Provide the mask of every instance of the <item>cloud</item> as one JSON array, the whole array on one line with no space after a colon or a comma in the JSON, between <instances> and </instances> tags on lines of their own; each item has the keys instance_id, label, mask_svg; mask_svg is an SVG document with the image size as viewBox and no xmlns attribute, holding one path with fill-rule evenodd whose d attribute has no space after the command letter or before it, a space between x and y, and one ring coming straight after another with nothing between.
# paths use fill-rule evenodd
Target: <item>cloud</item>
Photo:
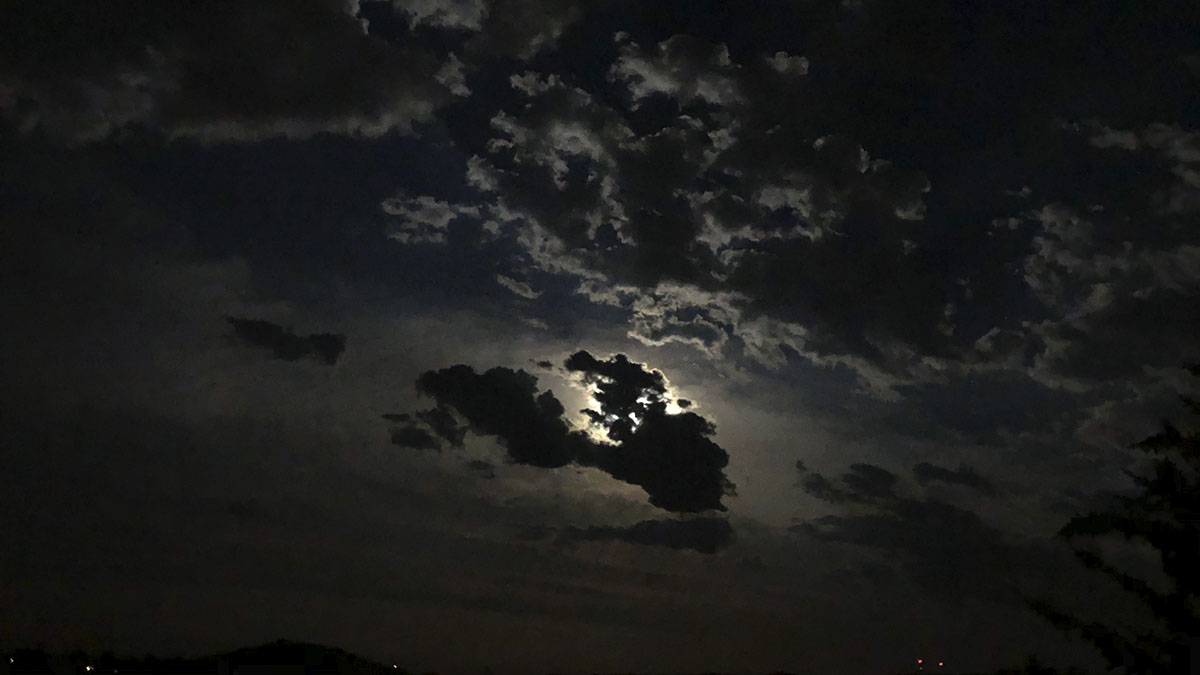
<instances>
[{"instance_id":1,"label":"cloud","mask_svg":"<svg viewBox=\"0 0 1200 675\"><path fill-rule=\"evenodd\" d=\"M839 507L845 512L802 521L792 526L792 532L811 536L820 540L850 544L878 551L907 576L940 596L960 599L965 598L1012 599L1021 581L1039 577L1031 573L1038 562L1054 559L1052 553L1027 543L1016 543L1005 533L987 523L971 510L935 499L903 496L896 493L897 476L875 465L854 464L837 485L815 473L808 474L803 482L804 491L821 500ZM928 469L915 470L922 485L931 480L947 480L974 485L972 478L962 478L962 474L928 465Z\"/></svg>"},{"instance_id":2,"label":"cloud","mask_svg":"<svg viewBox=\"0 0 1200 675\"><path fill-rule=\"evenodd\" d=\"M466 83L466 74L464 64L454 53L450 53L448 58L436 74L434 78L456 96L463 97L470 96L471 92Z\"/></svg>"},{"instance_id":3,"label":"cloud","mask_svg":"<svg viewBox=\"0 0 1200 675\"><path fill-rule=\"evenodd\" d=\"M308 356L315 358L328 365L335 364L345 348L346 339L344 335L321 333L302 336L269 321L242 318L226 317L233 329L236 337L246 344L271 351L275 358L291 361L295 361Z\"/></svg>"},{"instance_id":4,"label":"cloud","mask_svg":"<svg viewBox=\"0 0 1200 675\"><path fill-rule=\"evenodd\" d=\"M714 554L729 545L733 539L734 532L727 520L720 518L699 518L684 520L645 520L630 526L592 526L585 528L567 527L559 536L559 540L567 542L618 541L636 545L664 547L679 550L692 550L705 554Z\"/></svg>"},{"instance_id":5,"label":"cloud","mask_svg":"<svg viewBox=\"0 0 1200 675\"><path fill-rule=\"evenodd\" d=\"M1084 418L1075 429L1075 438L1095 448L1125 449L1159 431L1164 417L1173 417L1184 408L1181 399L1200 399L1200 383L1185 374L1195 369L1172 367L1151 371L1153 376L1144 379L1134 387L1128 387L1124 396L1113 396L1087 410Z\"/></svg>"},{"instance_id":6,"label":"cloud","mask_svg":"<svg viewBox=\"0 0 1200 675\"><path fill-rule=\"evenodd\" d=\"M1129 267L1128 250L1110 253L1098 251L1093 232L1093 222L1063 204L1047 204L1030 215L1042 226L1031 242L1032 251L1025 259L1024 280L1044 304L1063 312L1071 311L1091 298L1095 284L1112 278Z\"/></svg>"},{"instance_id":7,"label":"cloud","mask_svg":"<svg viewBox=\"0 0 1200 675\"><path fill-rule=\"evenodd\" d=\"M514 279L504 275L496 275L496 282L518 296L530 300L538 298L541 294L530 287L528 283Z\"/></svg>"},{"instance_id":8,"label":"cloud","mask_svg":"<svg viewBox=\"0 0 1200 675\"><path fill-rule=\"evenodd\" d=\"M387 216L396 218L387 237L402 244L445 243L447 229L452 221L461 216L479 216L479 210L474 207L450 204L428 195L421 195L416 197L396 196L382 202L380 208Z\"/></svg>"},{"instance_id":9,"label":"cloud","mask_svg":"<svg viewBox=\"0 0 1200 675\"><path fill-rule=\"evenodd\" d=\"M728 358L743 345L755 345L736 355L777 366L780 343L821 365L837 363L884 372L909 373L928 355L947 357L956 285L942 277L931 252L913 243L911 229L924 218L924 196L931 184L923 173L870 155L860 144L845 136L747 125L770 113L800 84L782 76L777 67L793 68L802 63L788 53L739 66L724 49L680 34L647 51L619 34L619 54L608 72L612 85L626 89L636 104L667 96L685 106L665 117L611 107L603 98L551 74L524 72L511 80L520 104L492 116L493 137L469 150L488 167L486 186L505 207L525 216L516 239L529 253L529 265L544 272L576 277L585 297L630 312L631 336L649 345L690 344L714 358ZM758 346L762 327L798 326L770 332L805 336Z\"/></svg>"},{"instance_id":10,"label":"cloud","mask_svg":"<svg viewBox=\"0 0 1200 675\"><path fill-rule=\"evenodd\" d=\"M596 465L619 479L640 486L646 490L652 504L671 511L696 512L713 509L724 510L723 497L734 492L733 485L723 472L728 460L728 453L709 438L716 430L712 423L697 414L688 412L672 415L657 411L647 411L643 421L616 449L600 451L594 461Z\"/></svg>"},{"instance_id":11,"label":"cloud","mask_svg":"<svg viewBox=\"0 0 1200 675\"><path fill-rule=\"evenodd\" d=\"M473 161L469 174L486 196L521 216L511 236L527 253L509 279L541 272L578 281L580 296L626 315L632 337L650 346L691 345L708 358L737 365L781 368L799 358L824 368L849 367L868 393L895 400L900 386L941 380L947 372L993 367L1019 370L1063 335L1041 340L1033 327L1051 315L1064 316L1105 298L1104 280L1128 263L1112 223L1091 223L1108 189L1070 186L1038 169L1030 175L986 137L948 147L942 136L952 110L990 107L994 87L963 87L967 101L954 101L944 111L914 111L899 92L914 86L926 96L942 77L969 76L965 66L888 42L876 23L849 20L833 29L846 40L807 42L803 53L680 33L659 42L621 32L613 37L605 83L570 77L547 62L517 69L489 117L493 133L483 138L478 126L457 131ZM1060 131L1031 131L1022 138L1051 164L1080 149L1096 155L1144 149L1159 156L1179 186L1200 181L1192 166L1196 135L1180 125L1159 123L1121 133L1110 149L1067 147ZM892 88L871 90L873 104L911 116L914 136L885 134L859 110L847 82L882 76ZM845 48L873 40L887 41L892 58ZM1165 187L1152 208L1180 208L1187 202ZM980 197L987 180L969 178L994 169L1002 187ZM886 7L868 14L904 23L914 20ZM920 14L937 23L947 19L940 5ZM968 224L1010 222L1006 233ZM964 148L986 147L985 165ZM1099 123L1084 126L1105 146Z\"/></svg>"},{"instance_id":12,"label":"cloud","mask_svg":"<svg viewBox=\"0 0 1200 675\"><path fill-rule=\"evenodd\" d=\"M484 18L488 15L488 3L483 0L391 0L394 8L405 15L415 24L421 24L444 28L481 30Z\"/></svg>"},{"instance_id":13,"label":"cloud","mask_svg":"<svg viewBox=\"0 0 1200 675\"><path fill-rule=\"evenodd\" d=\"M1091 146L1099 148L1093 161L1113 162L1140 181L1130 191L1118 193L1087 209L1054 202L1030 213L1024 218L1035 226L1031 253L1025 261L1025 279L1044 304L1056 310L1053 316L1031 326L1031 337L1041 348L1031 373L1051 385L1081 390L1115 379L1135 377L1143 367L1162 368L1184 364L1199 354L1187 336L1196 329L1184 307L1200 290L1200 251L1193 238L1175 226L1175 219L1200 204L1200 133L1175 125L1157 123L1133 130L1114 129L1095 123L1066 129L1085 133Z\"/></svg>"},{"instance_id":14,"label":"cloud","mask_svg":"<svg viewBox=\"0 0 1200 675\"><path fill-rule=\"evenodd\" d=\"M837 487L821 474L807 471L801 460L797 460L797 468L803 476L800 484L806 492L823 501L836 504L853 503L874 503L895 498L893 490L898 478L895 475L877 466L861 463L852 464L849 471L840 478L845 487Z\"/></svg>"},{"instance_id":15,"label":"cloud","mask_svg":"<svg viewBox=\"0 0 1200 675\"><path fill-rule=\"evenodd\" d=\"M196 138L206 142L248 142L279 136L301 140L322 133L374 138L390 132L411 133L414 124L432 119L436 111L455 97L469 96L464 72L497 56L531 57L554 46L563 32L583 15L582 3L535 0L393 0L394 10L415 25L473 34L458 52L439 57L427 41L409 39L386 40L368 31L357 0L272 0L219 10L205 5L150 6L123 0L96 7L24 0L7 9L0 40L9 47L0 58L0 88L6 93L2 111L18 130L40 132L71 145L124 138L150 130L174 138Z\"/></svg>"},{"instance_id":16,"label":"cloud","mask_svg":"<svg viewBox=\"0 0 1200 675\"><path fill-rule=\"evenodd\" d=\"M629 336L647 345L660 346L673 342L690 345L714 357L720 356L728 342L730 334L737 324L739 315L729 294L709 293L677 284L660 284L652 290L647 290L634 298L631 308Z\"/></svg>"},{"instance_id":17,"label":"cloud","mask_svg":"<svg viewBox=\"0 0 1200 675\"><path fill-rule=\"evenodd\" d=\"M596 386L598 392L593 396L601 408L586 411L594 423L607 430L608 437L615 442L625 441L640 422L639 415L653 410L664 411L668 400L665 379L660 371L647 371L641 364L629 361L625 354L618 354L607 360L599 360L586 351L580 351L571 355L563 364L569 372L581 373L587 382Z\"/></svg>"},{"instance_id":18,"label":"cloud","mask_svg":"<svg viewBox=\"0 0 1200 675\"><path fill-rule=\"evenodd\" d=\"M622 480L641 486L649 493L651 504L673 511L695 512L710 509L724 509L720 499L733 491L733 486L723 473L729 459L726 451L709 438L716 432L714 424L694 413L667 414L667 406L671 401L663 374L630 361L622 353L602 361L583 350L568 358L565 365L568 371L580 373L596 390L594 397L600 409L583 411L617 446L611 449L600 445L589 462Z\"/></svg>"},{"instance_id":19,"label":"cloud","mask_svg":"<svg viewBox=\"0 0 1200 675\"><path fill-rule=\"evenodd\" d=\"M945 354L948 341L946 311L954 290L926 249L907 246L905 241L928 183L922 175L884 162L872 162L862 147L846 138L822 137L808 147L768 139L735 147L737 155L754 153L742 163L743 180L758 187L758 199L727 203L728 215L746 221L758 214L765 224L737 244L735 262L728 274L729 288L748 299L743 314L802 325L806 339L789 345L805 356L858 357L892 372L904 373L915 366L921 355ZM797 223L801 230L772 227L773 222ZM787 159L771 157L778 152L791 152ZM809 166L788 170L787 165Z\"/></svg>"},{"instance_id":20,"label":"cloud","mask_svg":"<svg viewBox=\"0 0 1200 675\"><path fill-rule=\"evenodd\" d=\"M704 130L683 129L635 140L624 116L583 90L565 85L560 78L529 73L513 77L514 92L527 102L514 113L503 110L489 120L495 133L472 152L481 157L471 171L478 178L485 159L489 169L480 185L497 192L497 201L526 220L517 240L528 250L531 264L547 272L572 275L608 287L615 281L631 281L645 287L665 278L700 279L706 275L712 252L695 240L699 226L687 216L690 208L676 189L696 174L692 162L704 161L702 148L712 145Z\"/></svg>"},{"instance_id":21,"label":"cloud","mask_svg":"<svg viewBox=\"0 0 1200 675\"><path fill-rule=\"evenodd\" d=\"M440 437L455 447L462 447L467 429L461 425L452 412L445 407L440 406L430 409L416 412L416 417Z\"/></svg>"},{"instance_id":22,"label":"cloud","mask_svg":"<svg viewBox=\"0 0 1200 675\"><path fill-rule=\"evenodd\" d=\"M1137 242L1132 231L1117 241L1106 231L1115 226L1101 210L1086 217L1063 205L1047 205L1031 215L1039 229L1033 238L1033 251L1025 260L1025 281L1054 315L1027 328L1028 338L1040 347L1030 374L1049 385L1083 391L1105 381L1135 377L1142 369L1178 366L1200 356L1191 336L1197 328L1187 307L1200 291L1200 248L1172 233L1173 227L1156 234L1158 223L1144 231L1154 239Z\"/></svg>"},{"instance_id":23,"label":"cloud","mask_svg":"<svg viewBox=\"0 0 1200 675\"><path fill-rule=\"evenodd\" d=\"M852 493L863 498L872 499L883 499L894 497L893 490L897 482L897 476L886 470L870 464L857 463L850 466L851 471L843 475L842 480Z\"/></svg>"},{"instance_id":24,"label":"cloud","mask_svg":"<svg viewBox=\"0 0 1200 675\"><path fill-rule=\"evenodd\" d=\"M1034 333L1046 346L1037 358L1033 371L1035 376L1052 385L1082 391L1124 378L1135 378L1146 369L1161 369L1191 362L1200 357L1200 348L1193 339L1200 327L1194 311L1196 293L1190 290L1148 289L1144 294L1115 297L1113 302L1082 315L1059 322L1046 322L1035 327Z\"/></svg>"},{"instance_id":25,"label":"cloud","mask_svg":"<svg viewBox=\"0 0 1200 675\"><path fill-rule=\"evenodd\" d=\"M923 486L933 482L938 482L970 488L990 496L996 494L993 485L969 467L961 466L957 469L949 469L926 462L921 462L913 467L913 473L918 483Z\"/></svg>"},{"instance_id":26,"label":"cloud","mask_svg":"<svg viewBox=\"0 0 1200 675\"><path fill-rule=\"evenodd\" d=\"M654 95L665 95L676 99L681 106L697 100L718 106L732 104L739 100L728 49L723 45L708 45L684 35L677 35L660 43L652 50L643 50L636 42L627 42L621 45L620 54L608 72L609 81L625 83L635 109L642 100Z\"/></svg>"},{"instance_id":27,"label":"cloud","mask_svg":"<svg viewBox=\"0 0 1200 675\"><path fill-rule=\"evenodd\" d=\"M344 0L273 0L218 8L204 4L150 4L120 1L99 6L49 2L20 2L8 8L0 39L7 47L0 61L0 79L20 104L4 110L19 129L39 131L68 143L87 143L151 130L173 137L189 137L211 142L244 142L275 136L303 139L322 132L373 137L392 131L408 132L415 121L427 119L451 94L435 77L441 63L431 54L412 44L390 44L366 33L355 3Z\"/></svg>"},{"instance_id":28,"label":"cloud","mask_svg":"<svg viewBox=\"0 0 1200 675\"><path fill-rule=\"evenodd\" d=\"M1178 125L1161 123L1152 124L1137 130L1114 129L1098 124L1093 125L1094 130L1088 141L1099 148L1118 148L1130 151L1149 149L1182 164L1200 163L1200 132L1187 129Z\"/></svg>"},{"instance_id":29,"label":"cloud","mask_svg":"<svg viewBox=\"0 0 1200 675\"><path fill-rule=\"evenodd\" d=\"M944 374L940 381L895 387L901 399L887 415L890 425L903 435L924 439L943 439L975 445L995 446L1004 443L1007 434L1022 432L1043 432L1071 424L1078 416L1074 395L1039 381L1025 371L1024 358L1007 361L999 353L975 369L959 374ZM994 335L996 351L1004 349L1003 340L1014 339L1017 343L1012 347L1018 357L1031 348L1029 336Z\"/></svg>"},{"instance_id":30,"label":"cloud","mask_svg":"<svg viewBox=\"0 0 1200 675\"><path fill-rule=\"evenodd\" d=\"M609 0L593 0L589 2L578 0L489 0L481 30L467 42L468 55L480 59L497 56L513 57L522 60L529 60L540 53L554 49L565 31L582 18L587 11L594 11L610 4Z\"/></svg>"},{"instance_id":31,"label":"cloud","mask_svg":"<svg viewBox=\"0 0 1200 675\"><path fill-rule=\"evenodd\" d=\"M513 220L490 219L491 234L526 249L489 274L522 296L537 271L574 278L585 296L629 313L630 334L647 345L690 344L709 358L784 367L787 353L824 367L848 366L858 372L865 389L884 394L898 383L936 379L940 370L1003 357L970 347L993 329L1045 352L1038 377L1072 380L1055 372L1060 345L1074 340L1063 316L1138 290L1112 284L1110 264L1153 269L1116 248L1105 223L1091 223L1093 203L1046 201L1022 216L982 212L928 214L932 186L918 115L911 140L881 137L854 115L837 111L843 86L822 79L820 65L854 80L871 71L891 84L911 77L917 89L959 67L889 42L895 60L815 42L800 53L678 34L658 42L617 34L591 80L552 73L555 64L531 61L512 74L512 92L491 92L475 114L442 120L471 161L469 176L495 203L454 205L430 196L399 196L385 203L395 241L407 244L445 243L456 218L489 219L503 206ZM1 63L8 113L17 126L77 142L131 137L149 130L211 140L255 140L274 133L299 138L322 132L367 136L407 129L414 120L431 120L447 101L467 93L466 79L499 53L524 59L554 47L567 29L587 30L592 4L538 0L397 0L389 4L421 34L433 31L440 37L387 41L367 31L355 2L307 0L239 6L232 12L156 7L147 12L131 3L60 11L54 3L18 2L4 43L15 46ZM1120 125L1097 117L1081 126L1080 142L1099 155L1146 155L1162 165L1172 182L1155 190L1148 211L1164 217L1198 208L1197 132L1172 121ZM993 248L957 223L1007 218L1041 226L1028 242L1023 279L1044 306L1029 309L1004 281L973 270L1011 265L1000 252L986 260L969 252ZM1039 177L1004 175L1005 186L1036 185L1027 195L1054 195ZM851 22L834 29L872 37L877 25ZM294 34L310 35L306 49L282 49L279 42ZM978 316L1003 304L1011 314L982 327ZM875 105L889 103L885 87L870 94ZM71 30L25 30L59 21ZM102 45L84 55L66 43ZM1014 247L1032 231L1024 228L1004 245ZM880 7L879 16L910 21ZM1183 284L1181 263L1170 283ZM61 39L31 40L38 33Z\"/></svg>"},{"instance_id":32,"label":"cloud","mask_svg":"<svg viewBox=\"0 0 1200 675\"><path fill-rule=\"evenodd\" d=\"M492 463L481 460L470 460L467 465L472 471L484 478L489 479L495 478L495 468Z\"/></svg>"},{"instance_id":33,"label":"cloud","mask_svg":"<svg viewBox=\"0 0 1200 675\"><path fill-rule=\"evenodd\" d=\"M601 443L565 422L563 406L550 390L538 392L536 377L522 370L499 367L480 373L465 364L423 373L417 380L417 390L436 399L438 406L420 418L436 430L449 425L444 421L435 426L429 415L435 413L444 420L451 408L464 418L472 433L498 437L513 463L552 469L570 464L595 467L624 482L644 488L651 504L670 511L688 513L725 509L721 498L733 492L733 486L724 473L729 454L711 439L716 427L709 421L691 411L668 415L667 408L671 401L665 377L619 354L603 361L582 350L569 357L565 364L567 371L580 374L595 389L598 408L585 410L596 430L609 440ZM460 443L462 430L454 425L455 440ZM436 432L449 440L446 432Z\"/></svg>"},{"instance_id":34,"label":"cloud","mask_svg":"<svg viewBox=\"0 0 1200 675\"><path fill-rule=\"evenodd\" d=\"M1004 535L981 520L976 514L943 502L931 500L901 500L886 511L860 515L826 516L793 527L794 532L803 533L823 541L846 543L877 550L897 561L906 575L943 598L985 598L997 600L1012 592L1012 580L1004 574L1006 567L1015 565L1022 552L1006 543Z\"/></svg>"},{"instance_id":35,"label":"cloud","mask_svg":"<svg viewBox=\"0 0 1200 675\"><path fill-rule=\"evenodd\" d=\"M784 51L778 51L766 59L772 69L781 74L791 77L796 77L808 74L809 63L808 59L802 56L791 55Z\"/></svg>"},{"instance_id":36,"label":"cloud","mask_svg":"<svg viewBox=\"0 0 1200 675\"><path fill-rule=\"evenodd\" d=\"M580 432L572 432L562 417L564 408L550 390L538 394L536 377L524 371L498 367L481 373L466 365L457 365L449 368L426 372L417 379L417 390L436 399L440 406L451 406L466 419L472 431L478 434L496 436L504 442L510 459L517 463L547 468L564 466L580 456L579 447L586 442Z\"/></svg>"},{"instance_id":37,"label":"cloud","mask_svg":"<svg viewBox=\"0 0 1200 675\"><path fill-rule=\"evenodd\" d=\"M423 428L409 425L395 429L391 433L391 442L397 446L421 450L441 450L441 443L431 433Z\"/></svg>"},{"instance_id":38,"label":"cloud","mask_svg":"<svg viewBox=\"0 0 1200 675\"><path fill-rule=\"evenodd\" d=\"M844 503L850 498L849 494L835 487L830 481L820 474L814 472L804 476L800 484L806 492L820 500L835 504Z\"/></svg>"}]
</instances>

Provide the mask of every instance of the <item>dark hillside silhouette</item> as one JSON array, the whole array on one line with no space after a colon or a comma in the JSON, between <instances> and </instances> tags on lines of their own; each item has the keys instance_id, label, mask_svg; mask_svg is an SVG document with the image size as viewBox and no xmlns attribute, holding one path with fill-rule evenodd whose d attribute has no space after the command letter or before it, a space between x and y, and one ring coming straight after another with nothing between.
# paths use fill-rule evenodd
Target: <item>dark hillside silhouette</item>
<instances>
[{"instance_id":1,"label":"dark hillside silhouette","mask_svg":"<svg viewBox=\"0 0 1200 675\"><path fill-rule=\"evenodd\" d=\"M0 668L0 673L69 675L77 673L81 675L175 674L196 675L382 675L409 675L407 671L395 665L381 664L337 648L308 643L279 640L266 644L242 648L223 654L191 658L122 657L107 653L97 656L78 651L58 656L38 650L18 650L6 655Z\"/></svg>"}]
</instances>

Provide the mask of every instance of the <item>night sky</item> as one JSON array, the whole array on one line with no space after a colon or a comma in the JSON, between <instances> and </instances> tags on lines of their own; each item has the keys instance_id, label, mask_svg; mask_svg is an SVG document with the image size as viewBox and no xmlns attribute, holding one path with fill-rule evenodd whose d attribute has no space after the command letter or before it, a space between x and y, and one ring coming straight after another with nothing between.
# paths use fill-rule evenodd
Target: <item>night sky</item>
<instances>
[{"instance_id":1,"label":"night sky","mask_svg":"<svg viewBox=\"0 0 1200 675\"><path fill-rule=\"evenodd\" d=\"M896 673L929 658L958 673L1019 664L1030 654L1052 664L1099 664L1095 651L1036 616L1027 600L1050 595L1081 614L1138 619L1114 581L1083 568L1056 533L1071 516L1113 502L1145 459L1128 445L1154 431L1197 383L1182 367L1200 361L1200 10L1193 2L1019 2L836 0L257 0L238 3L14 0L0 4L0 643L196 655L284 637L331 644L404 668L460 673L704 672ZM1154 560L1116 541L1109 551L1136 569Z\"/></svg>"}]
</instances>

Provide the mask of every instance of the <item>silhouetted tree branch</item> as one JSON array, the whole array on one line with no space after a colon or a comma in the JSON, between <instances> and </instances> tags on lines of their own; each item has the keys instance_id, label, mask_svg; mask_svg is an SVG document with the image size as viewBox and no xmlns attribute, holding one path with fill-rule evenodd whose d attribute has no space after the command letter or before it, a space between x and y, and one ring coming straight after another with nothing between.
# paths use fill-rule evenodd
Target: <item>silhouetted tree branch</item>
<instances>
[{"instance_id":1,"label":"silhouetted tree branch","mask_svg":"<svg viewBox=\"0 0 1200 675\"><path fill-rule=\"evenodd\" d=\"M1086 567L1107 575L1147 607L1160 622L1160 629L1131 636L1099 621L1087 621L1070 615L1045 600L1031 600L1030 607L1057 628L1076 633L1099 649L1112 668L1123 668L1126 672L1140 674L1189 672L1185 663L1187 642L1200 636L1200 463L1200 434L1184 432L1169 422L1165 422L1161 431L1132 446L1156 456L1151 476L1126 472L1138 488L1137 494L1121 499L1118 510L1075 516L1058 533L1072 543L1076 555ZM1110 563L1097 553L1075 546L1078 540L1118 534L1128 540L1139 541L1155 550L1170 585L1162 591ZM1200 413L1200 403L1184 395L1183 402L1190 411ZM1189 372L1200 376L1200 367L1190 367Z\"/></svg>"}]
</instances>

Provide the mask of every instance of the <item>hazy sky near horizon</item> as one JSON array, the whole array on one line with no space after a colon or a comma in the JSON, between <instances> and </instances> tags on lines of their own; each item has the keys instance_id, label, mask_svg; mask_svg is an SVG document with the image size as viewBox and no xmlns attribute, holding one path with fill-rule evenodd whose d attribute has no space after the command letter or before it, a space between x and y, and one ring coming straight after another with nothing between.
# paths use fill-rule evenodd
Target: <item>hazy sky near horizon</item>
<instances>
[{"instance_id":1,"label":"hazy sky near horizon","mask_svg":"<svg viewBox=\"0 0 1200 675\"><path fill-rule=\"evenodd\" d=\"M1070 516L1108 503L1140 460L1127 446L1181 411L1177 394L1193 386L1180 366L1200 361L1200 10L1191 3L1000 3L967 1L275 0L234 4L16 1L0 7L0 434L0 635L5 643L198 654L282 637L328 643L416 670L523 672L901 672L923 656L958 672L1019 664L1030 653L1051 662L1094 663L1095 655L1031 614L1023 598L1051 596L1085 616L1122 617L1129 608L1111 583L1083 570L1054 534Z\"/></svg>"}]
</instances>

